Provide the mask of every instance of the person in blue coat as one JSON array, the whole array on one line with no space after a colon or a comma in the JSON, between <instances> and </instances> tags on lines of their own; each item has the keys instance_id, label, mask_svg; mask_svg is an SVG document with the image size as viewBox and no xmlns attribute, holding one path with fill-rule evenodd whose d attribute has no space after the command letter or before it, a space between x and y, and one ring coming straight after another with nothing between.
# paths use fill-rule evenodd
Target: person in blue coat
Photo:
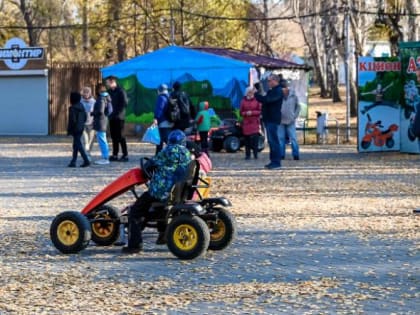
<instances>
[{"instance_id":1,"label":"person in blue coat","mask_svg":"<svg viewBox=\"0 0 420 315\"><path fill-rule=\"evenodd\" d=\"M170 122L168 116L169 97L168 86L165 84L160 84L157 90L158 94L155 107L154 114L154 118L153 125L158 126L161 142L156 147L155 155L159 153L167 142L168 136L174 126L174 123Z\"/></svg>"}]
</instances>

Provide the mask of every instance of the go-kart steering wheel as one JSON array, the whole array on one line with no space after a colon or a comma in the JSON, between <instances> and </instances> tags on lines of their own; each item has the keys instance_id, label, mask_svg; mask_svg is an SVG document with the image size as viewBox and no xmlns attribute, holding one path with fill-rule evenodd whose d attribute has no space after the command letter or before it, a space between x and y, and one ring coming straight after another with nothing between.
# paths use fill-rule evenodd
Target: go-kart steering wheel
<instances>
[{"instance_id":1,"label":"go-kart steering wheel","mask_svg":"<svg viewBox=\"0 0 420 315\"><path fill-rule=\"evenodd\" d=\"M147 157L142 157L140 160L140 166L143 172L149 180L152 176L152 168L154 164L153 160Z\"/></svg>"}]
</instances>

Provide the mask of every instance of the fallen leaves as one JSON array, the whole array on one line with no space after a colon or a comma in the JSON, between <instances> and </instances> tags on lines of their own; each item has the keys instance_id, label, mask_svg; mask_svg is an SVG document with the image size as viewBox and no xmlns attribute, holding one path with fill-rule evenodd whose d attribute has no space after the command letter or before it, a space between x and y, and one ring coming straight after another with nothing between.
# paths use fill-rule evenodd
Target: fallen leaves
<instances>
[{"instance_id":1,"label":"fallen leaves","mask_svg":"<svg viewBox=\"0 0 420 315\"><path fill-rule=\"evenodd\" d=\"M392 314L415 314L415 301L420 298L418 291L418 259L420 231L420 218L412 214L412 209L419 207L420 191L418 156L394 154L379 158L376 154L362 155L347 146L331 147L303 146L301 161L284 160L282 171L268 171L263 169L269 153L263 151L259 160L246 164L241 154L213 154L212 196L226 196L233 204L232 210L239 224L238 238L232 246L220 252L208 252L205 258L192 261L178 261L163 247L154 247L154 240L147 239L145 252L138 256L122 257L118 249L89 246L85 254L62 256L52 246L49 237L49 225L58 212L69 209L79 210L104 186L128 168L138 165L114 164L107 168L92 167L88 170L76 170L63 177L70 146L60 143L32 146L22 151L19 145L1 143L0 152L13 156L25 156L5 168L1 163L2 177L0 181L0 314L275 314L361 314L373 309ZM131 156L151 154L154 149L130 142ZM121 208L133 201L132 195L128 193L111 203ZM401 244L408 244L408 250L397 250Z\"/></svg>"}]
</instances>

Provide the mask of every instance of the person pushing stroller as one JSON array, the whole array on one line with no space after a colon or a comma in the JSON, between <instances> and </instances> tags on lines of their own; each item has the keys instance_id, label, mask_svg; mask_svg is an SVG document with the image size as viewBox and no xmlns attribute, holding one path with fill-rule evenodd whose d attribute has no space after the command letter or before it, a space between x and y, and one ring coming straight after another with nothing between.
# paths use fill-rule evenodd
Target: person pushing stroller
<instances>
[{"instance_id":1,"label":"person pushing stroller","mask_svg":"<svg viewBox=\"0 0 420 315\"><path fill-rule=\"evenodd\" d=\"M182 179L186 171L191 160L191 156L189 151L186 147L186 135L180 130L173 130L168 136L168 145L152 159L156 168L149 182L149 189L142 194L130 208L128 216L128 245L122 248L122 252L128 254L141 252L143 248L142 229L143 218L145 217L153 202L164 202L168 199L172 186L178 181ZM162 243L164 240L164 232L165 226L158 226L159 235L157 243Z\"/></svg>"}]
</instances>

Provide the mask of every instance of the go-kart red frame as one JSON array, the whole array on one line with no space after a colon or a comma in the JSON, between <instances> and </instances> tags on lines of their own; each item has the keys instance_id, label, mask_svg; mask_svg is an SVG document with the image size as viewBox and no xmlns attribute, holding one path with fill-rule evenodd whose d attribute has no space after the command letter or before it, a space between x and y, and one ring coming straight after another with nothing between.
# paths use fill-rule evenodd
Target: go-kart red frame
<instances>
[{"instance_id":1,"label":"go-kart red frame","mask_svg":"<svg viewBox=\"0 0 420 315\"><path fill-rule=\"evenodd\" d=\"M81 212L84 216L94 209L106 203L111 200L117 196L122 194L134 187L134 186L142 184L148 182L142 170L138 168L135 168L128 171L107 186L90 201Z\"/></svg>"}]
</instances>

